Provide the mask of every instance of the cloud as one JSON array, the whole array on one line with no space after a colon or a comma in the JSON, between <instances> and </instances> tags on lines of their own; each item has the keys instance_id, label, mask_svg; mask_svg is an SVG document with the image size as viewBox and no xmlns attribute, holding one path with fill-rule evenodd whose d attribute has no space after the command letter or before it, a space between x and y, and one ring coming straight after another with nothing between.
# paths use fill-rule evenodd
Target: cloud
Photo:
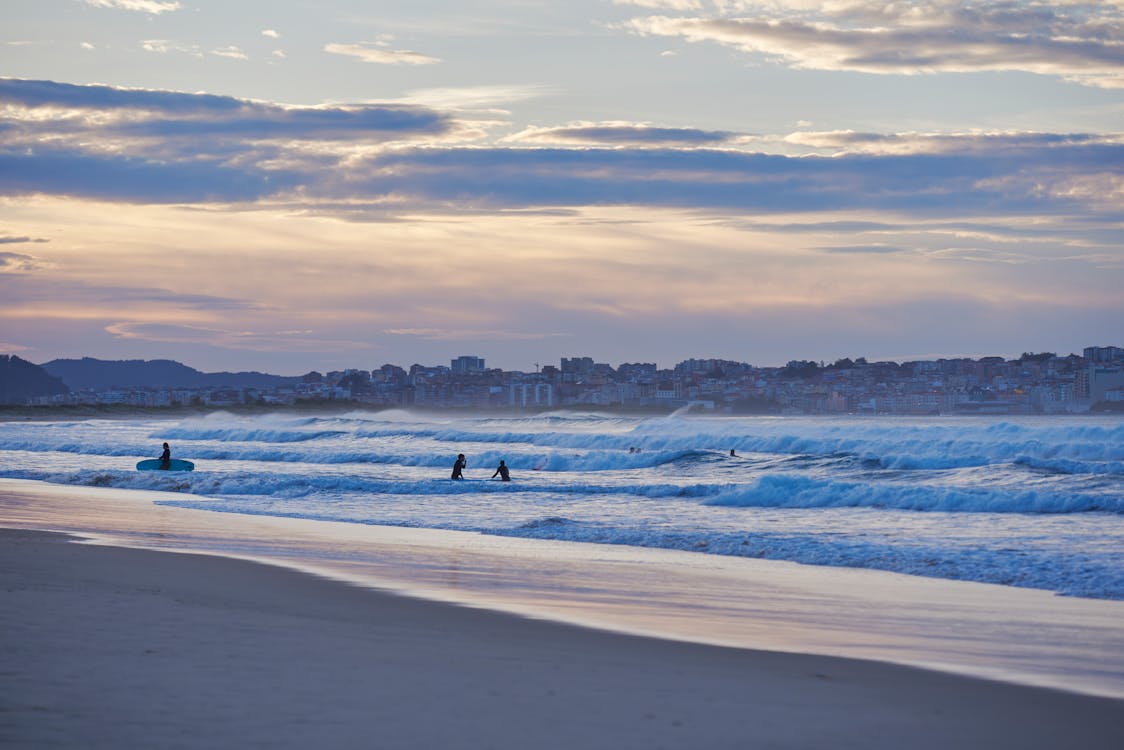
<instances>
[{"instance_id":1,"label":"cloud","mask_svg":"<svg viewBox=\"0 0 1124 750\"><path fill-rule=\"evenodd\" d=\"M250 300L225 296L180 292L162 288L139 286L109 285L63 278L56 276L42 279L34 286L28 284L6 285L3 289L5 301L9 310L23 306L65 306L84 311L99 309L103 311L113 310L115 315L123 315L133 308L149 311L152 316L163 317L167 311L218 312L222 315L260 310L262 304ZM29 270L39 270L56 266L31 258L35 266ZM15 262L20 263L21 259L29 256L19 256Z\"/></svg>"},{"instance_id":2,"label":"cloud","mask_svg":"<svg viewBox=\"0 0 1124 750\"><path fill-rule=\"evenodd\" d=\"M371 348L371 343L334 338L317 338L308 330L274 331L262 331L186 324L154 323L127 321L113 323L105 326L105 331L115 338L142 342L187 345L202 345L238 351L255 351L259 352L280 351L314 353L337 351L353 351Z\"/></svg>"},{"instance_id":3,"label":"cloud","mask_svg":"<svg viewBox=\"0 0 1124 750\"><path fill-rule=\"evenodd\" d=\"M406 337L414 337L425 340L436 341L531 341L570 336L564 333L550 333L501 330L419 328L401 328L399 329L387 329L382 332L388 335Z\"/></svg>"},{"instance_id":4,"label":"cloud","mask_svg":"<svg viewBox=\"0 0 1124 750\"><path fill-rule=\"evenodd\" d=\"M1099 221L1120 216L1124 198L1124 138L1121 134L977 133L955 134L804 132L776 139L788 148L800 147L812 153L784 155L745 151L745 137L725 132L630 123L580 123L554 128L529 129L493 146L453 147L465 125L429 108L399 104L344 104L298 107L212 95L0 79L0 193L76 195L122 201L203 203L267 200L298 205L302 210L361 218L436 209L465 213L568 208L595 205L640 205L755 214L763 212L866 211L907 213L915 218L1082 213Z\"/></svg>"},{"instance_id":5,"label":"cloud","mask_svg":"<svg viewBox=\"0 0 1124 750\"><path fill-rule=\"evenodd\" d=\"M488 108L498 105L537 98L552 93L552 89L546 86L525 84L513 85L490 85L459 87L444 87L421 89L408 92L399 102L445 109L471 109Z\"/></svg>"},{"instance_id":6,"label":"cloud","mask_svg":"<svg viewBox=\"0 0 1124 750\"><path fill-rule=\"evenodd\" d=\"M422 106L368 104L304 107L287 106L220 96L0 78L0 126L5 134L0 149L0 189L7 193L42 192L135 200L147 194L157 201L249 200L300 186L302 171L330 169L351 156L351 150L419 137L436 138L455 130L452 119Z\"/></svg>"},{"instance_id":7,"label":"cloud","mask_svg":"<svg viewBox=\"0 0 1124 750\"><path fill-rule=\"evenodd\" d=\"M126 10L158 15L162 13L176 11L182 7L179 2L154 0L84 0L85 3L93 7Z\"/></svg>"},{"instance_id":8,"label":"cloud","mask_svg":"<svg viewBox=\"0 0 1124 750\"><path fill-rule=\"evenodd\" d=\"M818 251L830 254L888 254L906 252L903 248L886 245L850 245L848 246L825 246L816 248Z\"/></svg>"},{"instance_id":9,"label":"cloud","mask_svg":"<svg viewBox=\"0 0 1124 750\"><path fill-rule=\"evenodd\" d=\"M0 194L14 195L42 193L139 202L227 202L251 200L300 185L299 177L289 172L255 167L226 165L215 159L174 163L157 160L85 154L80 151L58 149L31 154L0 151Z\"/></svg>"},{"instance_id":10,"label":"cloud","mask_svg":"<svg viewBox=\"0 0 1124 750\"><path fill-rule=\"evenodd\" d=\"M34 238L26 236L0 236L0 244L42 243L47 243L49 240L41 238Z\"/></svg>"},{"instance_id":11,"label":"cloud","mask_svg":"<svg viewBox=\"0 0 1124 750\"><path fill-rule=\"evenodd\" d=\"M1124 144L1124 134L1052 133L1020 131L979 131L960 133L928 133L908 132L887 134L881 133L866 133L844 130L840 131L798 131L783 137L783 143L809 147L823 153L833 155L850 154L893 155L959 153L963 154L1007 152L1016 153L1031 149L1045 149L1075 145L1092 145L1096 144L1117 145Z\"/></svg>"},{"instance_id":12,"label":"cloud","mask_svg":"<svg viewBox=\"0 0 1124 750\"><path fill-rule=\"evenodd\" d=\"M614 4L619 5L624 5L641 7L651 9L660 9L678 11L695 11L703 9L700 0L613 0Z\"/></svg>"},{"instance_id":13,"label":"cloud","mask_svg":"<svg viewBox=\"0 0 1124 750\"><path fill-rule=\"evenodd\" d=\"M141 46L145 51L160 54L178 53L191 55L197 57L203 57L202 49L197 45L191 45L164 39L150 39L141 42Z\"/></svg>"},{"instance_id":14,"label":"cloud","mask_svg":"<svg viewBox=\"0 0 1124 750\"><path fill-rule=\"evenodd\" d=\"M30 255L8 252L0 252L0 274L15 273L28 273L48 267L50 264L44 262L40 259ZM0 242L4 241L0 238Z\"/></svg>"},{"instance_id":15,"label":"cloud","mask_svg":"<svg viewBox=\"0 0 1124 750\"><path fill-rule=\"evenodd\" d=\"M325 52L353 57L367 63L396 65L400 64L413 65L426 65L440 63L440 59L417 52L408 50L392 50L383 48L376 43L347 44L343 43L330 43L324 46Z\"/></svg>"},{"instance_id":16,"label":"cloud","mask_svg":"<svg viewBox=\"0 0 1124 750\"><path fill-rule=\"evenodd\" d=\"M683 128L660 127L643 124L616 122L599 123L579 123L558 127L531 127L507 137L505 141L516 142L555 144L566 143L573 144L639 146L647 145L714 146L732 142L737 136L731 132Z\"/></svg>"},{"instance_id":17,"label":"cloud","mask_svg":"<svg viewBox=\"0 0 1124 750\"><path fill-rule=\"evenodd\" d=\"M211 51L212 55L233 59L246 60L250 58L239 48L235 46L227 46L227 47L215 49Z\"/></svg>"},{"instance_id":18,"label":"cloud","mask_svg":"<svg viewBox=\"0 0 1124 750\"><path fill-rule=\"evenodd\" d=\"M204 51L199 45L189 44L163 39L151 39L142 41L141 46L145 51L160 54L170 54L174 53L185 54L199 58L204 57ZM232 45L213 49L208 52L214 56L240 60L249 60L248 55L239 47Z\"/></svg>"},{"instance_id":19,"label":"cloud","mask_svg":"<svg viewBox=\"0 0 1124 750\"><path fill-rule=\"evenodd\" d=\"M1119 2L1055 4L991 0L969 3L952 0L908 0L896 3L854 0L838 2L767 3L763 2L717 2L718 16L653 16L630 19L621 27L641 35L681 38L691 42L714 42L801 69L907 75L945 72L1018 71L1054 76L1086 85L1110 88L1124 88L1124 8ZM747 13L739 17L728 17L727 12Z\"/></svg>"},{"instance_id":20,"label":"cloud","mask_svg":"<svg viewBox=\"0 0 1124 750\"><path fill-rule=\"evenodd\" d=\"M274 39L280 38L281 34L277 31L273 29L264 29L261 31L261 35Z\"/></svg>"},{"instance_id":21,"label":"cloud","mask_svg":"<svg viewBox=\"0 0 1124 750\"><path fill-rule=\"evenodd\" d=\"M470 206L514 207L594 205L601 204L674 206L755 212L772 211L800 212L855 209L911 212L921 215L985 215L990 212L1043 213L1078 211L1119 215L1118 186L1098 198L1096 189L1079 189L1085 183L1115 185L1124 151L1122 143L1076 143L1061 145L1034 145L989 152L889 155L850 155L835 157L788 157L726 150L649 148L641 149L480 148L468 149L403 149L382 153L356 164L356 170L322 186L329 192L371 193Z\"/></svg>"}]
</instances>

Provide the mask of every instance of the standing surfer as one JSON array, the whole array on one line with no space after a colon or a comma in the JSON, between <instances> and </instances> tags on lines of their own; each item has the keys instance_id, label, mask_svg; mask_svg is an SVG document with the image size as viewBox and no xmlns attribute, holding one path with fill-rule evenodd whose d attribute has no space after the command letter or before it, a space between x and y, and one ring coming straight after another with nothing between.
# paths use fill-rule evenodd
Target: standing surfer
<instances>
[{"instance_id":1,"label":"standing surfer","mask_svg":"<svg viewBox=\"0 0 1124 750\"><path fill-rule=\"evenodd\" d=\"M467 464L465 456L462 452L460 455L459 453L455 464L454 462L451 478L454 479L462 479L464 478L462 473Z\"/></svg>"},{"instance_id":2,"label":"standing surfer","mask_svg":"<svg viewBox=\"0 0 1124 750\"><path fill-rule=\"evenodd\" d=\"M169 470L171 463L171 456L169 444L166 442L163 443L163 451L159 459L160 461L160 470Z\"/></svg>"},{"instance_id":3,"label":"standing surfer","mask_svg":"<svg viewBox=\"0 0 1124 750\"><path fill-rule=\"evenodd\" d=\"M495 472L492 476L493 480L498 474L501 478L501 481L510 481L509 470L504 460L501 460Z\"/></svg>"}]
</instances>

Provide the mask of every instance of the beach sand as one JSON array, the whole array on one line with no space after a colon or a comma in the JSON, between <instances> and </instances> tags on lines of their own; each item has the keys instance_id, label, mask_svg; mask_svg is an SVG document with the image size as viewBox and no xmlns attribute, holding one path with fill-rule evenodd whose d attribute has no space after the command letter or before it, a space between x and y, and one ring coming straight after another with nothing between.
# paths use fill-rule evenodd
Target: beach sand
<instances>
[{"instance_id":1,"label":"beach sand","mask_svg":"<svg viewBox=\"0 0 1124 750\"><path fill-rule=\"evenodd\" d=\"M221 557L77 544L64 535L20 529L0 531L0 746L7 748L247 748L1120 748L1124 742L1124 701L1008 684L867 661L717 647L618 634L374 591L280 567Z\"/></svg>"}]
</instances>

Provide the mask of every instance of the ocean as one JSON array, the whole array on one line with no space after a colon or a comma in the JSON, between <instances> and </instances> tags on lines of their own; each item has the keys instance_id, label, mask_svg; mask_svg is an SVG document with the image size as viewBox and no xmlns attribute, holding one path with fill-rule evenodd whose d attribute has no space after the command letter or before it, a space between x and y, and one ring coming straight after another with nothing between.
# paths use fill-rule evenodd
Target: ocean
<instances>
[{"instance_id":1,"label":"ocean","mask_svg":"<svg viewBox=\"0 0 1124 750\"><path fill-rule=\"evenodd\" d=\"M352 523L475 531L483 534L684 550L703 555L727 555L882 570L908 574L1043 589L1069 596L1124 600L1124 421L1118 417L996 418L642 417L560 412L521 417L435 415L395 411L340 414L243 416L221 413L183 419L114 419L0 422L0 476L67 484L178 492L166 504L223 513L293 517ZM196 462L195 472L137 472L136 461L159 456L164 441L171 443L173 457ZM464 481L449 479L458 452L468 457ZM512 482L491 478L501 459L510 467Z\"/></svg>"}]
</instances>

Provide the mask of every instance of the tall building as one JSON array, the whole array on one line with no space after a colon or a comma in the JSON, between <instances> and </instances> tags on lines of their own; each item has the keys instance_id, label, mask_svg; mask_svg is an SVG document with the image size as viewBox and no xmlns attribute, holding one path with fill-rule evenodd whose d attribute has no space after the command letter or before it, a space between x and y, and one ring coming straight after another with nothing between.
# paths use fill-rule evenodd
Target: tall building
<instances>
[{"instance_id":1,"label":"tall building","mask_svg":"<svg viewBox=\"0 0 1124 750\"><path fill-rule=\"evenodd\" d=\"M564 375L568 374L583 379L589 378L592 374L595 363L591 357L578 357L568 358L562 357L560 370Z\"/></svg>"},{"instance_id":2,"label":"tall building","mask_svg":"<svg viewBox=\"0 0 1124 750\"><path fill-rule=\"evenodd\" d=\"M1107 364L1124 360L1124 348L1113 346L1105 347L1088 347L1083 350L1084 356L1088 363Z\"/></svg>"},{"instance_id":3,"label":"tall building","mask_svg":"<svg viewBox=\"0 0 1124 750\"><path fill-rule=\"evenodd\" d=\"M473 356L459 356L451 361L451 369L453 374L462 375L479 374L485 372L485 359Z\"/></svg>"}]
</instances>

